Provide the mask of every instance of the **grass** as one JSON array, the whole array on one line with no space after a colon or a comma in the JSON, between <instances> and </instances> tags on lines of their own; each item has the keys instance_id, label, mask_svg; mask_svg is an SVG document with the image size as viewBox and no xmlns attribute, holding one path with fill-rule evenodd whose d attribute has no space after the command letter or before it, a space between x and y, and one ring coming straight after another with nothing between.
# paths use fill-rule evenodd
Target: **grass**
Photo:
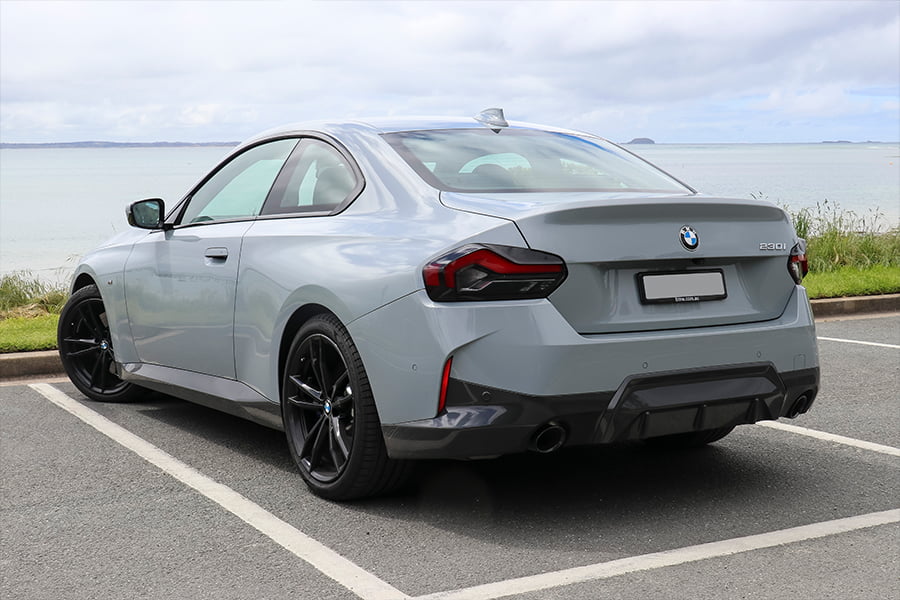
<instances>
[{"instance_id":1,"label":"grass","mask_svg":"<svg viewBox=\"0 0 900 600\"><path fill-rule=\"evenodd\" d=\"M59 314L46 314L35 316L6 318L0 321L0 353L56 349L57 345L56 331Z\"/></svg>"},{"instance_id":2,"label":"grass","mask_svg":"<svg viewBox=\"0 0 900 600\"><path fill-rule=\"evenodd\" d=\"M844 211L837 205L826 200L812 209L806 208L789 212L799 237L806 238L810 272L803 282L811 298L827 298L892 293L900 293L900 228L896 227L885 231L881 224L882 216L877 210L861 217L852 211Z\"/></svg>"},{"instance_id":3,"label":"grass","mask_svg":"<svg viewBox=\"0 0 900 600\"><path fill-rule=\"evenodd\" d=\"M15 317L39 316L46 314L59 314L67 298L67 292L62 286L48 284L27 272L17 272L0 277L0 320Z\"/></svg>"},{"instance_id":4,"label":"grass","mask_svg":"<svg viewBox=\"0 0 900 600\"><path fill-rule=\"evenodd\" d=\"M803 282L811 298L827 298L900 292L900 228L885 230L881 223L883 217L877 211L861 217L854 212L841 210L838 205L825 200L813 209L788 210L799 236L806 239L811 271ZM28 272L5 275L0 278L0 353L55 348L58 315L68 295L63 286L46 284ZM764 194L751 194L756 198L765 199Z\"/></svg>"},{"instance_id":5,"label":"grass","mask_svg":"<svg viewBox=\"0 0 900 600\"><path fill-rule=\"evenodd\" d=\"M847 267L865 270L875 266L894 267L900 268L900 228L895 227L885 232L881 222L883 217L877 210L861 217L852 211L844 211L837 205L826 200L816 205L815 209L804 208L797 211L788 211L799 236L807 240L807 252L811 274L821 274L835 272L847 273ZM887 273L876 269L875 273Z\"/></svg>"},{"instance_id":6,"label":"grass","mask_svg":"<svg viewBox=\"0 0 900 600\"><path fill-rule=\"evenodd\" d=\"M48 284L26 271L0 276L0 353L56 349L56 329L60 312L67 298L67 293L63 286Z\"/></svg>"},{"instance_id":7,"label":"grass","mask_svg":"<svg viewBox=\"0 0 900 600\"><path fill-rule=\"evenodd\" d=\"M895 293L900 293L900 266L874 265L863 269L855 267L843 267L824 272L812 272L804 279L803 284L807 289L810 298L830 298Z\"/></svg>"}]
</instances>

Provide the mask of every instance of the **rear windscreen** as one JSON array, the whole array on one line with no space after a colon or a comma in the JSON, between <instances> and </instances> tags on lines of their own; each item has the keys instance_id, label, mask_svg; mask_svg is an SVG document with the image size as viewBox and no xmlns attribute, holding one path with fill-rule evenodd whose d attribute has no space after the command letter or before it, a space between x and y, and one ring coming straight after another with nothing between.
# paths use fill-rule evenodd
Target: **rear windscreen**
<instances>
[{"instance_id":1,"label":"rear windscreen","mask_svg":"<svg viewBox=\"0 0 900 600\"><path fill-rule=\"evenodd\" d=\"M643 160L614 145L599 139L531 129L502 129L498 132L485 128L412 131L384 134L385 138L420 176L432 186L445 191L472 192L643 191L647 192L684 193L693 191Z\"/></svg>"}]
</instances>

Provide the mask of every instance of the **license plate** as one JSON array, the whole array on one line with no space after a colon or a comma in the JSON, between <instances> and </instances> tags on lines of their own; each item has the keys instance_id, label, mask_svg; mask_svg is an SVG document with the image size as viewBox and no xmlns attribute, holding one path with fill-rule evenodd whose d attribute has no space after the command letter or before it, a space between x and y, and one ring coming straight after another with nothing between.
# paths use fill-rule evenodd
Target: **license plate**
<instances>
[{"instance_id":1,"label":"license plate","mask_svg":"<svg viewBox=\"0 0 900 600\"><path fill-rule=\"evenodd\" d=\"M718 269L708 271L695 271L675 273L643 273L638 275L641 300L645 303L669 303L694 302L723 299L727 297L723 272Z\"/></svg>"}]
</instances>

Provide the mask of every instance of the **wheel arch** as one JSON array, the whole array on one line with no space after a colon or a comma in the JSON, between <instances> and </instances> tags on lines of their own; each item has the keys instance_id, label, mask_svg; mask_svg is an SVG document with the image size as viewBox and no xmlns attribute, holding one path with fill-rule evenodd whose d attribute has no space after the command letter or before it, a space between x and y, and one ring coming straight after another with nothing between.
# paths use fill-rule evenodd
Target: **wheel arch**
<instances>
[{"instance_id":1,"label":"wheel arch","mask_svg":"<svg viewBox=\"0 0 900 600\"><path fill-rule=\"evenodd\" d=\"M279 403L281 397L283 385L284 371L288 353L292 343L297 333L303 326L307 322L313 317L324 314L331 315L340 320L335 313L323 305L314 303L310 303L297 308L288 319L282 332L279 345L278 358L278 393Z\"/></svg>"},{"instance_id":2,"label":"wheel arch","mask_svg":"<svg viewBox=\"0 0 900 600\"><path fill-rule=\"evenodd\" d=\"M89 274L83 272L76 277L73 282L71 288L71 293L74 293L81 289L90 285L97 285L95 279Z\"/></svg>"}]
</instances>

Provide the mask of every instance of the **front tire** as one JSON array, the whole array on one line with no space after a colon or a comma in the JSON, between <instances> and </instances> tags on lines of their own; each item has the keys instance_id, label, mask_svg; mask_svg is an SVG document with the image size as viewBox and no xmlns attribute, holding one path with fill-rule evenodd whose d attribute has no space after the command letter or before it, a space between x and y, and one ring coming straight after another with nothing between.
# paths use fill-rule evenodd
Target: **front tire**
<instances>
[{"instance_id":1,"label":"front tire","mask_svg":"<svg viewBox=\"0 0 900 600\"><path fill-rule=\"evenodd\" d=\"M114 372L115 359L107 314L103 300L96 285L89 285L78 290L72 294L61 311L58 327L58 345L61 362L69 378L79 391L92 400L108 402L124 402L136 399L142 392L139 388L120 379Z\"/></svg>"},{"instance_id":2,"label":"front tire","mask_svg":"<svg viewBox=\"0 0 900 600\"><path fill-rule=\"evenodd\" d=\"M397 487L405 480L409 470L408 463L388 459L375 403L361 358L349 334L337 318L331 315L318 315L309 320L295 336L286 360L281 397L283 419L287 440L292 456L309 488L318 496L333 500L349 500L385 493Z\"/></svg>"}]
</instances>

